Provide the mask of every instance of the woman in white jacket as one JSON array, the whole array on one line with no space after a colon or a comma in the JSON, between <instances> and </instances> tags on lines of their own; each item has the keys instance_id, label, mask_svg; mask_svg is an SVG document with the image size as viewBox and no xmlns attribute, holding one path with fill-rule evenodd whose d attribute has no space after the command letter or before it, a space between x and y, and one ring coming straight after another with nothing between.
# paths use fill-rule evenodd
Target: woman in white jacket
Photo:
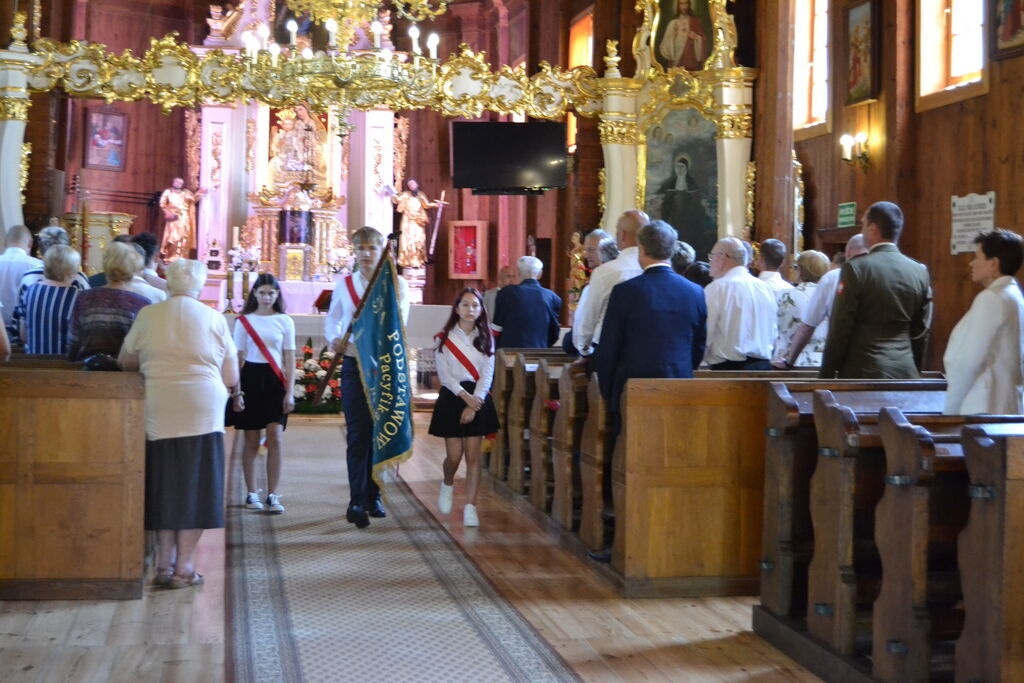
<instances>
[{"instance_id":1,"label":"woman in white jacket","mask_svg":"<svg viewBox=\"0 0 1024 683\"><path fill-rule=\"evenodd\" d=\"M950 336L944 358L947 381L947 390L944 414L1019 414L1023 412L1022 397L1024 391L1024 354L1021 343L1024 338L1024 298L1014 277L1024 260L1024 249L1021 237L1013 232L999 229L979 234L975 239L975 258L970 262L972 280L985 288L975 299L967 314L959 321Z\"/></svg>"}]
</instances>

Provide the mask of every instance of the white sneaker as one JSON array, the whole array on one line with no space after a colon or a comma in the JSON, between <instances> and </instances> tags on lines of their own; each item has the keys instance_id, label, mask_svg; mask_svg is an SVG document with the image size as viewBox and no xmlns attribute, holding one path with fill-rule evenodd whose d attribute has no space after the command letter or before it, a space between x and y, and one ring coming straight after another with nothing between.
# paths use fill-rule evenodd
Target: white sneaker
<instances>
[{"instance_id":1,"label":"white sneaker","mask_svg":"<svg viewBox=\"0 0 1024 683\"><path fill-rule=\"evenodd\" d=\"M479 527L479 520L475 505L466 504L464 507L464 527Z\"/></svg>"},{"instance_id":2,"label":"white sneaker","mask_svg":"<svg viewBox=\"0 0 1024 683\"><path fill-rule=\"evenodd\" d=\"M285 507L280 502L280 496L277 494L269 494L266 503L268 513L275 514L280 514L285 511Z\"/></svg>"},{"instance_id":3,"label":"white sneaker","mask_svg":"<svg viewBox=\"0 0 1024 683\"><path fill-rule=\"evenodd\" d=\"M262 510L264 506L259 497L259 491L254 492L249 492L246 498L245 505L246 508L252 510Z\"/></svg>"},{"instance_id":4,"label":"white sneaker","mask_svg":"<svg viewBox=\"0 0 1024 683\"><path fill-rule=\"evenodd\" d=\"M451 512L453 501L454 485L447 485L442 482L438 499L438 507L441 514L448 514Z\"/></svg>"}]
</instances>

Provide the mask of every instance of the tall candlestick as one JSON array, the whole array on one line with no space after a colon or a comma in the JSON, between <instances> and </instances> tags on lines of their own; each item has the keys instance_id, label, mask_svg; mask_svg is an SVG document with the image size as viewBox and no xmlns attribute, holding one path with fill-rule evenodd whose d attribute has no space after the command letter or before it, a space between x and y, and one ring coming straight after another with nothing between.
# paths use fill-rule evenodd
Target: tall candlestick
<instances>
[{"instance_id":1,"label":"tall candlestick","mask_svg":"<svg viewBox=\"0 0 1024 683\"><path fill-rule=\"evenodd\" d=\"M223 313L234 313L233 303L232 305L234 284L233 278L234 272L229 265L226 275L226 307Z\"/></svg>"},{"instance_id":2,"label":"tall candlestick","mask_svg":"<svg viewBox=\"0 0 1024 683\"><path fill-rule=\"evenodd\" d=\"M242 270L242 290L241 297L243 301L247 300L249 292L249 270Z\"/></svg>"}]
</instances>

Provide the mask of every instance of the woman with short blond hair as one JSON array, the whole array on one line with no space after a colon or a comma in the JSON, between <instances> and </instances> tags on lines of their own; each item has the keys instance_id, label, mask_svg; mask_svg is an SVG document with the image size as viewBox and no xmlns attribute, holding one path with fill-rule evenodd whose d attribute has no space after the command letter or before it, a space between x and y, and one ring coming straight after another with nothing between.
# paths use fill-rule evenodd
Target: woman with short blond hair
<instances>
[{"instance_id":1,"label":"woman with short blond hair","mask_svg":"<svg viewBox=\"0 0 1024 683\"><path fill-rule=\"evenodd\" d=\"M71 315L79 290L70 286L80 266L80 255L69 246L58 244L47 249L43 261L43 279L27 288L22 295L16 315L20 317L18 322L21 336L24 341L27 354L66 354L68 346L68 335Z\"/></svg>"},{"instance_id":2,"label":"woman with short blond hair","mask_svg":"<svg viewBox=\"0 0 1024 683\"><path fill-rule=\"evenodd\" d=\"M150 303L148 299L132 291L129 286L136 272L142 268L142 257L133 245L121 242L111 242L104 252L103 263L106 282L104 286L85 291L79 294L71 316L68 356L70 360L81 360L100 354L112 357L111 361L117 357L124 339L132 325L139 310Z\"/></svg>"},{"instance_id":3,"label":"woman with short blond hair","mask_svg":"<svg viewBox=\"0 0 1024 683\"><path fill-rule=\"evenodd\" d=\"M805 250L798 254L793 265L799 273L799 282L795 287L780 293L778 312L778 335L774 346L773 362L785 362L793 336L800 327L802 322L803 311L822 276L829 270L830 261L824 253L813 250ZM827 324L823 323L814 332L810 340L793 363L793 367L820 367L821 360L827 335Z\"/></svg>"}]
</instances>

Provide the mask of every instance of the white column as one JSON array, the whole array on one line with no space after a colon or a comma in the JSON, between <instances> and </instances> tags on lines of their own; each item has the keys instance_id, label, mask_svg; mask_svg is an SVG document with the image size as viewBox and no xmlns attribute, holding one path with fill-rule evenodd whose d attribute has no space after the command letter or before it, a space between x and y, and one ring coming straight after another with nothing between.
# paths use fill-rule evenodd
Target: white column
<instances>
[{"instance_id":1,"label":"white column","mask_svg":"<svg viewBox=\"0 0 1024 683\"><path fill-rule=\"evenodd\" d=\"M350 170L348 186L348 229L350 233L361 226L372 226L387 236L392 232L393 206L389 196L383 193L383 189L393 183L393 138L394 114L390 111L375 111L363 112L353 111L349 120L356 126L351 133Z\"/></svg>"},{"instance_id":2,"label":"white column","mask_svg":"<svg viewBox=\"0 0 1024 683\"><path fill-rule=\"evenodd\" d=\"M718 234L720 238L727 237L742 238L746 221L746 167L751 155L752 137L753 76L745 73L747 69L734 69L750 79L735 79L723 80L715 90L716 103L719 110L718 122L717 150L719 183L718 192Z\"/></svg>"},{"instance_id":3,"label":"white column","mask_svg":"<svg viewBox=\"0 0 1024 683\"><path fill-rule=\"evenodd\" d=\"M602 228L614 235L616 221L624 211L643 207L637 205L638 167L638 151L637 108L641 82L623 78L605 78L603 82L605 98L599 126L606 173L605 192L606 207L602 222Z\"/></svg>"},{"instance_id":4,"label":"white column","mask_svg":"<svg viewBox=\"0 0 1024 683\"><path fill-rule=\"evenodd\" d=\"M26 70L38 62L39 58L21 51L0 50L0 100L0 170L0 224L0 235L10 227L24 222L19 183L19 169L30 103L27 90Z\"/></svg>"},{"instance_id":5,"label":"white column","mask_svg":"<svg viewBox=\"0 0 1024 683\"><path fill-rule=\"evenodd\" d=\"M244 225L248 214L247 194L249 186L248 174L246 170L246 117L249 106L203 106L202 112L200 160L200 186L208 192L198 205L196 246L198 259L203 260L210 240L215 239L223 246L229 243L231 226Z\"/></svg>"}]
</instances>

